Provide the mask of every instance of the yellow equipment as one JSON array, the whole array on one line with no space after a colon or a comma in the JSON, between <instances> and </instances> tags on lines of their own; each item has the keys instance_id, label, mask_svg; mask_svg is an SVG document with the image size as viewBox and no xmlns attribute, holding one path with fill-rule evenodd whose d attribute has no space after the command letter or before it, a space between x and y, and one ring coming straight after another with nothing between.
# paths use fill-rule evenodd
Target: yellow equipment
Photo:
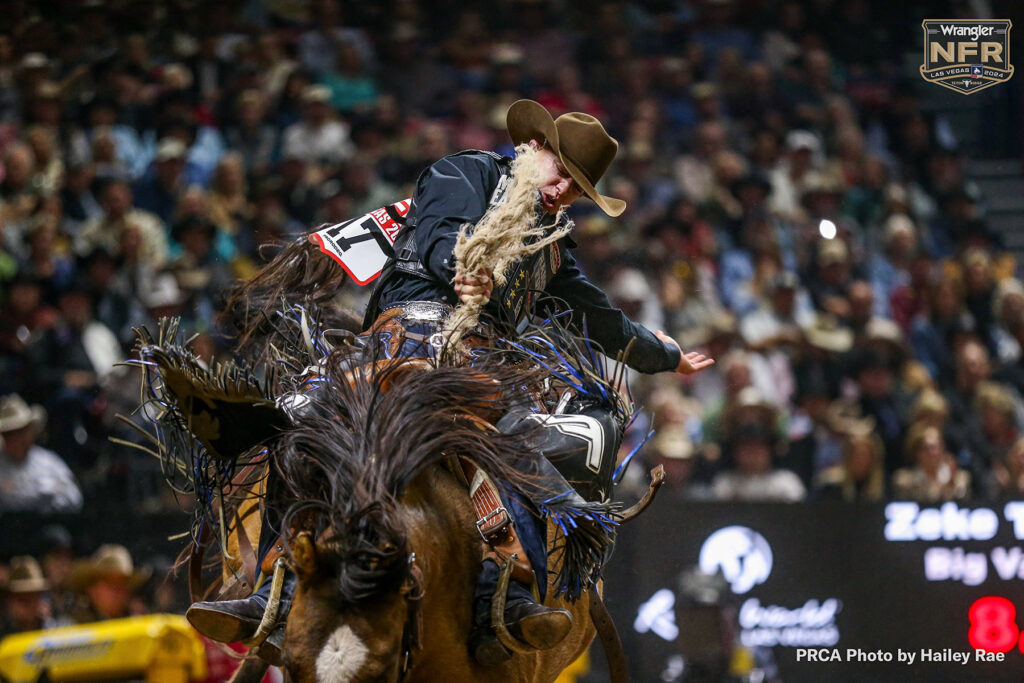
<instances>
[{"instance_id":1,"label":"yellow equipment","mask_svg":"<svg viewBox=\"0 0 1024 683\"><path fill-rule=\"evenodd\" d=\"M206 655L201 638L181 615L150 615L10 635L0 642L0 676L11 683L36 683L44 673L48 681L88 681L141 680L147 683L184 683L205 679L207 675Z\"/></svg>"}]
</instances>

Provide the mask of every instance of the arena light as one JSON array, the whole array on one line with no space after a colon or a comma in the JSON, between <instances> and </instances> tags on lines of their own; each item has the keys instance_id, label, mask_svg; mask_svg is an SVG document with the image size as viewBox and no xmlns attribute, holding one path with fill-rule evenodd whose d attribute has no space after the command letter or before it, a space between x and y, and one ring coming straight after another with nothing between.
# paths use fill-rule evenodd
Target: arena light
<instances>
[{"instance_id":1,"label":"arena light","mask_svg":"<svg viewBox=\"0 0 1024 683\"><path fill-rule=\"evenodd\" d=\"M836 225L833 221L826 219L822 219L819 224L819 232L822 237L826 239L831 239L835 238L837 231Z\"/></svg>"}]
</instances>

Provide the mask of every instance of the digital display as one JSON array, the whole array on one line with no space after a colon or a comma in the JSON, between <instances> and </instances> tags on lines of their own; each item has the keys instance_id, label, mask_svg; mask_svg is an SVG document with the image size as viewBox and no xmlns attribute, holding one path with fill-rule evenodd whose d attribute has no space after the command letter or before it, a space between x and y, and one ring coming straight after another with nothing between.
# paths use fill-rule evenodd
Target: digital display
<instances>
[{"instance_id":1,"label":"digital display","mask_svg":"<svg viewBox=\"0 0 1024 683\"><path fill-rule=\"evenodd\" d=\"M685 502L662 492L640 522L623 530L606 573L606 600L624 639L634 681L669 680L684 666L693 641L703 642L707 651L730 649L733 659L778 675L783 681L965 681L1021 681L1024 670L1024 548L1024 503L923 505L902 501L876 505L816 504L734 504ZM721 597L715 610L723 635L708 636L708 608L687 585L686 573L696 570L721 576Z\"/></svg>"}]
</instances>

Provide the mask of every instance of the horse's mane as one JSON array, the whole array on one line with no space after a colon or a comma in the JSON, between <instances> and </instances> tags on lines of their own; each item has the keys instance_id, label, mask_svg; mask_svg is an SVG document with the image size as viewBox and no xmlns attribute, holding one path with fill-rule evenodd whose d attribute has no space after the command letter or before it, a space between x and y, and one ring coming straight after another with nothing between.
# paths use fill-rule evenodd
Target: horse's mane
<instances>
[{"instance_id":1,"label":"horse's mane","mask_svg":"<svg viewBox=\"0 0 1024 683\"><path fill-rule=\"evenodd\" d=\"M285 516L285 527L310 530L318 540L318 549L337 577L337 598L346 604L361 601L395 586L406 576L409 545L398 501L407 486L427 468L457 454L499 479L514 482L523 478L512 466L518 459L532 457L528 445L529 434L505 435L492 430L480 416L501 414L537 377L537 371L502 362L499 354L467 364L443 365L421 359L397 359L385 364L370 363L352 368L351 352L336 351L328 357L324 378L330 389L318 392L302 412L298 426L283 435L275 447L283 497L292 502ZM360 361L380 356L377 350L362 351Z\"/></svg>"},{"instance_id":2,"label":"horse's mane","mask_svg":"<svg viewBox=\"0 0 1024 683\"><path fill-rule=\"evenodd\" d=\"M336 329L358 334L362 329L362 319L332 301L348 278L346 272L303 235L288 244L266 244L261 247L261 255L273 257L251 279L236 283L228 293L223 319L225 325L237 333L238 343L234 353L264 362L273 355L272 348L277 351L289 348L289 337L281 335L280 315L299 307L308 312L309 318L325 329Z\"/></svg>"}]
</instances>

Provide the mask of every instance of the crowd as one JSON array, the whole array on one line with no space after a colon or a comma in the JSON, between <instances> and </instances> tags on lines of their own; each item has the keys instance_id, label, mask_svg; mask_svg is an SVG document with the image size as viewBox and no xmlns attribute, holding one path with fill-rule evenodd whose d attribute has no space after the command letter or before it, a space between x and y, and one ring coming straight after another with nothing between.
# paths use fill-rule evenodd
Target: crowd
<instances>
[{"instance_id":1,"label":"crowd","mask_svg":"<svg viewBox=\"0 0 1024 683\"><path fill-rule=\"evenodd\" d=\"M916 92L926 85L894 59L920 37L919 17L898 3L713 0L581 4L570 0L503 0L494 3L223 0L213 1L62 0L50 3L9 2L0 23L0 509L71 512L99 503L143 510L173 506L155 461L119 445L133 433L121 419L137 404L139 377L119 362L131 357L135 328L177 314L204 362L229 354L232 344L217 318L229 283L251 275L268 254L259 248L407 197L420 170L444 155L468 147L511 153L503 116L512 100L530 96L556 115L577 109L600 117L621 145L605 191L628 202L626 213L611 221L585 201L573 207L580 265L631 317L719 360L697 376L633 376L633 396L648 412L626 439L624 454L655 429L639 460L666 465L670 486L694 498L725 500L996 499L1024 494L1024 291L1014 261L985 220L985 199L965 173L965 156L952 125L923 109ZM340 296L358 311L367 293L352 286Z\"/></svg>"},{"instance_id":2,"label":"crowd","mask_svg":"<svg viewBox=\"0 0 1024 683\"><path fill-rule=\"evenodd\" d=\"M75 554L82 545L82 538L74 537L67 527L59 524L50 524L37 530L36 541L30 545L36 555L20 554L0 560L0 641L6 636L48 629L156 614L181 614L188 605L183 582L171 575L171 559L159 554L143 555L144 563L136 562L128 548L119 544L102 544L89 554ZM206 658L207 676L200 683L220 683L229 679L241 660L204 637L202 643ZM17 659L18 647L26 646L12 643L6 652ZM268 683L282 680L276 672L263 679ZM80 632L77 637L88 640L89 634Z\"/></svg>"},{"instance_id":3,"label":"crowd","mask_svg":"<svg viewBox=\"0 0 1024 683\"><path fill-rule=\"evenodd\" d=\"M10 634L159 612L180 612L184 598L174 581L167 580L168 559L156 557L145 567L137 567L127 548L116 544L101 545L90 555L82 557L74 554L72 537L68 529L55 523L40 530L39 552L37 556L19 555L0 563L0 576L3 586L3 609L0 613L0 638Z\"/></svg>"}]
</instances>

